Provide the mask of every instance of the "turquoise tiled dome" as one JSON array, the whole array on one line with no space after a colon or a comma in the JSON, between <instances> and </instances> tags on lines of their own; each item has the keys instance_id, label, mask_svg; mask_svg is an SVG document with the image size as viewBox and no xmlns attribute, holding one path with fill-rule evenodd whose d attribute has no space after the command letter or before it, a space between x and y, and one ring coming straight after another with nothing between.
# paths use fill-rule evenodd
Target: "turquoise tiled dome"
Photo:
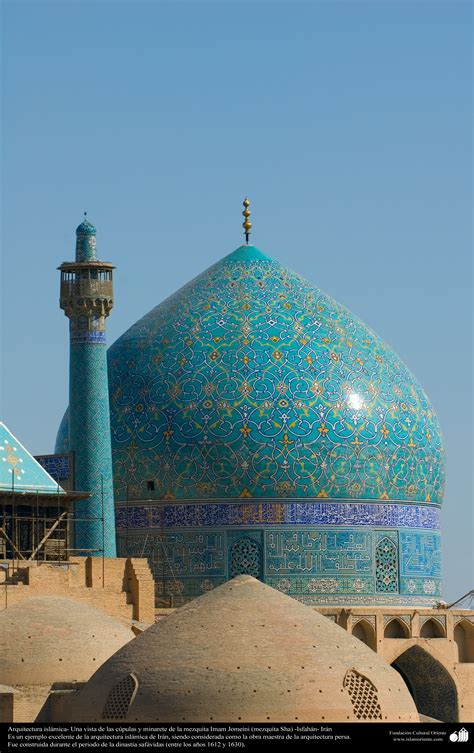
<instances>
[{"instance_id":1,"label":"turquoise tiled dome","mask_svg":"<svg viewBox=\"0 0 474 753\"><path fill-rule=\"evenodd\" d=\"M288 498L298 499L399 500L441 503L444 483L443 449L438 421L425 393L397 355L349 311L304 279L252 246L242 246L201 274L140 319L108 350L115 491L117 500L125 498L127 486L132 496L139 497L148 479L154 482L156 495L171 499Z\"/></svg>"},{"instance_id":2,"label":"turquoise tiled dome","mask_svg":"<svg viewBox=\"0 0 474 753\"><path fill-rule=\"evenodd\" d=\"M441 594L439 512L444 486L444 457L438 420L423 390L396 354L356 317L314 286L252 246L242 246L201 274L140 319L109 348L108 359L117 541L119 556L147 556L156 578L157 595L179 605L243 572L309 604L326 605L409 604L432 605ZM58 434L56 452L67 450L68 420L65 415Z\"/></svg>"},{"instance_id":3,"label":"turquoise tiled dome","mask_svg":"<svg viewBox=\"0 0 474 753\"><path fill-rule=\"evenodd\" d=\"M76 229L76 235L96 235L97 232L95 226L85 219L79 225Z\"/></svg>"}]
</instances>

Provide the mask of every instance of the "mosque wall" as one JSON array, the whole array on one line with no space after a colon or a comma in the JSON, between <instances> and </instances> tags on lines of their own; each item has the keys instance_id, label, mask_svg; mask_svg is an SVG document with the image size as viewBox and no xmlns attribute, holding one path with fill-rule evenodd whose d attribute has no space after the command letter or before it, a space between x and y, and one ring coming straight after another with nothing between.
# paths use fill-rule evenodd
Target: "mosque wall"
<instances>
[{"instance_id":1,"label":"mosque wall","mask_svg":"<svg viewBox=\"0 0 474 753\"><path fill-rule=\"evenodd\" d=\"M16 691L12 688L5 686L0 686L0 723L5 723L9 722L13 720L14 698Z\"/></svg>"},{"instance_id":2,"label":"mosque wall","mask_svg":"<svg viewBox=\"0 0 474 753\"><path fill-rule=\"evenodd\" d=\"M50 684L43 686L16 686L14 694L12 698L12 704L9 710L11 717L1 721L25 723L30 723L37 719L48 700L50 692Z\"/></svg>"},{"instance_id":3,"label":"mosque wall","mask_svg":"<svg viewBox=\"0 0 474 753\"><path fill-rule=\"evenodd\" d=\"M146 556L155 579L157 602L177 606L242 573L253 575L275 588L308 604L363 604L372 603L432 605L441 593L440 532L426 528L403 530L362 526L300 526L295 504L223 505L185 505L117 508L118 549L121 556ZM338 505L312 505L308 503L304 506L306 518L311 512L310 507L318 508L319 517L330 518L329 511L322 508ZM238 524L227 527L215 525L227 516ZM238 525L245 515L254 525ZM278 525L278 521L289 521L293 512L293 525ZM335 511L334 518L338 515L345 518L345 511ZM430 518L417 521L429 525ZM198 520L202 523L200 527L192 525Z\"/></svg>"},{"instance_id":4,"label":"mosque wall","mask_svg":"<svg viewBox=\"0 0 474 753\"><path fill-rule=\"evenodd\" d=\"M361 607L343 608L319 607L318 611L367 644L400 672L415 698L417 708L422 714L446 721L472 722L474 718L474 610L436 609L412 609L391 607L370 609Z\"/></svg>"},{"instance_id":5,"label":"mosque wall","mask_svg":"<svg viewBox=\"0 0 474 753\"><path fill-rule=\"evenodd\" d=\"M460 696L459 721L473 722L474 718L474 664L458 664L455 666Z\"/></svg>"},{"instance_id":6,"label":"mosque wall","mask_svg":"<svg viewBox=\"0 0 474 753\"><path fill-rule=\"evenodd\" d=\"M50 564L24 561L21 565L17 560L13 571L11 560L0 561L0 612L26 599L41 596L64 596L85 603L110 615L127 621L134 620L150 624L154 622L154 588L153 579L146 560L138 558L110 558L74 557L60 567Z\"/></svg>"}]
</instances>

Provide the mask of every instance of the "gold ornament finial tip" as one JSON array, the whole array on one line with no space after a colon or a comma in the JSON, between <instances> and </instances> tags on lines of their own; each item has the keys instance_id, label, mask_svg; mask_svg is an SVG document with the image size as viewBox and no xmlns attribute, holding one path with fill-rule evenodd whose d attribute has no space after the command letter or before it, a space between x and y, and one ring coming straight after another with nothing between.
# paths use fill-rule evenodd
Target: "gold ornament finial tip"
<instances>
[{"instance_id":1,"label":"gold ornament finial tip","mask_svg":"<svg viewBox=\"0 0 474 753\"><path fill-rule=\"evenodd\" d=\"M252 226L252 224L249 219L251 214L250 210L248 208L250 204L250 200L246 197L243 202L244 210L242 213L245 219L242 225L244 229L244 233L246 238L246 244L250 243L249 242L249 237Z\"/></svg>"}]
</instances>

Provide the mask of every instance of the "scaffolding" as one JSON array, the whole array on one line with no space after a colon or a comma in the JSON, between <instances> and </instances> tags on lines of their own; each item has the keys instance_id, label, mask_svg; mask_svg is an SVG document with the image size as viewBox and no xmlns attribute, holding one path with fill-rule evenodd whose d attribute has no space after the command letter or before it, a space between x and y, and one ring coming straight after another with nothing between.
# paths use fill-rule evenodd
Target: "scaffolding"
<instances>
[{"instance_id":1,"label":"scaffolding","mask_svg":"<svg viewBox=\"0 0 474 753\"><path fill-rule=\"evenodd\" d=\"M86 555L105 556L104 506L102 501L102 516L76 516L74 509L74 502L87 499L91 494L83 492L65 492L58 484L56 492L30 491L16 490L13 478L11 490L0 489L0 564L11 573L27 563L34 561L38 564L45 563L52 565L67 565L70 557L77 554ZM79 549L74 546L74 524L78 521L102 521L102 549Z\"/></svg>"},{"instance_id":2,"label":"scaffolding","mask_svg":"<svg viewBox=\"0 0 474 753\"><path fill-rule=\"evenodd\" d=\"M116 537L121 556L147 558L155 583L155 603L157 607L166 608L172 608L176 606L176 596L179 592L178 585L178 580L167 550L165 532L164 500L148 497L135 498L130 501L129 492L130 487L126 486L125 504L119 508L124 512L125 522L123 535ZM141 542L139 551L130 541L129 531L130 523L130 502L133 506L138 505L145 510L147 524L145 528L147 532ZM152 528L153 535L148 534Z\"/></svg>"}]
</instances>

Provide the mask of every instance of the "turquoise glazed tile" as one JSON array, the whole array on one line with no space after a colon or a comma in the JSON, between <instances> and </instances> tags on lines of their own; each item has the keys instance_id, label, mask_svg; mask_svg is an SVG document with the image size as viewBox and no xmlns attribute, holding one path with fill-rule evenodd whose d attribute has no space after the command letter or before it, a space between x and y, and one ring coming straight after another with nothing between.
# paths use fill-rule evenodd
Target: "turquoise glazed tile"
<instances>
[{"instance_id":1,"label":"turquoise glazed tile","mask_svg":"<svg viewBox=\"0 0 474 753\"><path fill-rule=\"evenodd\" d=\"M396 354L352 314L301 277L251 247L241 247L174 294L131 327L109 350L111 409L116 499L125 499L127 485L142 492L146 479L154 479L158 496L180 499L277 498L385 499L441 503L444 483L443 447L437 418L423 390Z\"/></svg>"},{"instance_id":2,"label":"turquoise glazed tile","mask_svg":"<svg viewBox=\"0 0 474 753\"><path fill-rule=\"evenodd\" d=\"M194 279L139 320L112 345L108 352L112 449L119 554L148 556L160 595L181 604L233 576L238 570L255 574L269 584L309 604L434 604L441 591L439 512L444 490L444 452L438 419L424 391L398 356L370 329L333 299L253 246L242 246ZM56 452L68 452L68 414L59 429Z\"/></svg>"},{"instance_id":3,"label":"turquoise glazed tile","mask_svg":"<svg viewBox=\"0 0 474 753\"><path fill-rule=\"evenodd\" d=\"M0 422L0 491L35 492L51 494L58 493L62 496L65 492L59 485L36 460L3 423Z\"/></svg>"}]
</instances>

